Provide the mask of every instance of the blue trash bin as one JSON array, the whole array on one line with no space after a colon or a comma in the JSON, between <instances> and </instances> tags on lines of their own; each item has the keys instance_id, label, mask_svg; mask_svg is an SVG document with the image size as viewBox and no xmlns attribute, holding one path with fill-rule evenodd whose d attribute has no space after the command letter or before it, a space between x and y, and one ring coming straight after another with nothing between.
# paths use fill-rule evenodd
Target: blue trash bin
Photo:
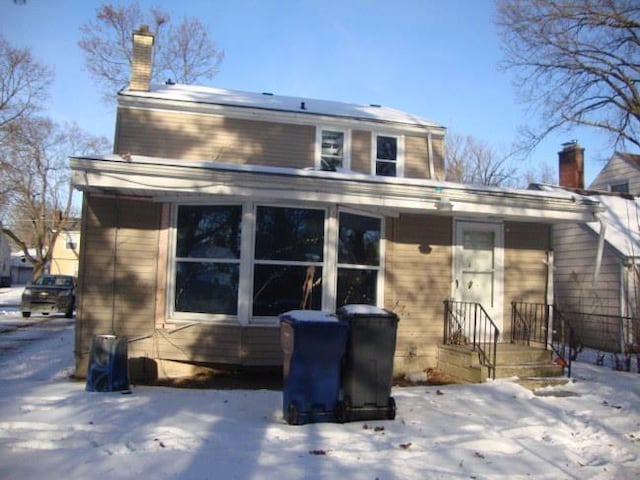
<instances>
[{"instance_id":1,"label":"blue trash bin","mask_svg":"<svg viewBox=\"0 0 640 480\"><path fill-rule=\"evenodd\" d=\"M281 340L284 356L283 381L283 415L289 424L297 425L307 423L339 421L338 415L339 405L341 363L346 348L348 324L339 320L334 314L321 311L293 310L280 315Z\"/></svg>"}]
</instances>

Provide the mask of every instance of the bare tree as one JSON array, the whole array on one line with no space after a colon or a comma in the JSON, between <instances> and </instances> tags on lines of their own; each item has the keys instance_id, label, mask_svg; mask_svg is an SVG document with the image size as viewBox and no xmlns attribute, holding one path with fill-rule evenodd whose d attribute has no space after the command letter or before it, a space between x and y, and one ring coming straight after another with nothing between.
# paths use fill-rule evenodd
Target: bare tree
<instances>
[{"instance_id":1,"label":"bare tree","mask_svg":"<svg viewBox=\"0 0 640 480\"><path fill-rule=\"evenodd\" d=\"M72 196L67 159L69 155L108 150L109 145L106 139L83 133L76 124L60 126L45 118L25 117L13 123L0 149L0 193L5 198L0 210L3 220L1 231L18 245L27 259L34 266L34 277L39 276L50 261L56 239L72 217Z\"/></svg>"},{"instance_id":2,"label":"bare tree","mask_svg":"<svg viewBox=\"0 0 640 480\"><path fill-rule=\"evenodd\" d=\"M515 84L520 97L540 119L540 126L523 128L525 147L529 150L536 146L550 132L577 125L591 127L608 133L616 144L630 144L640 147L640 97L638 91L640 80L640 3L635 0L498 0L497 22L504 52L503 68L515 74Z\"/></svg>"},{"instance_id":3,"label":"bare tree","mask_svg":"<svg viewBox=\"0 0 640 480\"><path fill-rule=\"evenodd\" d=\"M450 181L474 185L497 186L514 186L517 181L517 169L509 164L509 157L505 155L499 155L497 151L484 142L471 136L464 136L457 134L450 134L446 137L445 154L445 178Z\"/></svg>"},{"instance_id":4,"label":"bare tree","mask_svg":"<svg viewBox=\"0 0 640 480\"><path fill-rule=\"evenodd\" d=\"M47 96L47 90L53 79L53 74L50 68L40 63L34 59L29 49L23 48L16 48L10 44L0 35L0 142L2 142L6 129L14 122L37 111Z\"/></svg>"},{"instance_id":5,"label":"bare tree","mask_svg":"<svg viewBox=\"0 0 640 480\"><path fill-rule=\"evenodd\" d=\"M98 9L95 20L85 23L81 28L82 36L78 46L84 51L86 69L99 83L105 100L111 101L116 92L128 84L132 60L132 33L142 24L149 25L155 35L152 81L163 82L168 79L181 83L193 83L204 78L209 79L218 73L220 64L224 57L224 52L218 48L206 29L198 19L185 17L176 28L170 27L170 14L157 8L151 8L148 13L143 13L138 3L134 2L123 6L103 5Z\"/></svg>"}]
</instances>

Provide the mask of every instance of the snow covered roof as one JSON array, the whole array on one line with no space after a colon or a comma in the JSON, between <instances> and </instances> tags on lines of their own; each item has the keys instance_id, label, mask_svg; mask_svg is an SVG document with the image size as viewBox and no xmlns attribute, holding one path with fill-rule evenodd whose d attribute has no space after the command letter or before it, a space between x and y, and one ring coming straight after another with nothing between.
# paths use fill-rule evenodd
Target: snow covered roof
<instances>
[{"instance_id":1,"label":"snow covered roof","mask_svg":"<svg viewBox=\"0 0 640 480\"><path fill-rule=\"evenodd\" d=\"M100 156L71 157L72 183L76 189L99 192L119 192L150 197L157 201L172 202L199 201L210 195L223 195L256 199L272 199L352 205L358 208L369 206L376 211L389 213L410 212L432 213L447 216L474 216L549 223L593 221L599 208L598 202L582 195L566 191L541 191L473 186L441 181L377 176L351 172L329 172L307 169L234 164L206 161L193 161L133 155L108 155Z\"/></svg>"},{"instance_id":2,"label":"snow covered roof","mask_svg":"<svg viewBox=\"0 0 640 480\"><path fill-rule=\"evenodd\" d=\"M588 198L600 204L601 209L599 216L600 222L592 222L584 223L585 227L599 236L601 231L601 221L605 223L605 242L611 247L617 251L620 256L629 259L640 256L640 199L634 196L584 190L582 194ZM572 190L553 185L535 184L531 187L548 192L568 192Z\"/></svg>"},{"instance_id":3,"label":"snow covered roof","mask_svg":"<svg viewBox=\"0 0 640 480\"><path fill-rule=\"evenodd\" d=\"M215 105L219 106L308 115L339 117L349 119L384 122L429 128L444 128L432 121L409 113L388 107L375 104L364 105L300 97L277 95L268 92L258 93L204 86L173 84L165 85L150 85L150 91L133 91L126 88L120 92L120 100L131 98L180 102L203 105Z\"/></svg>"},{"instance_id":4,"label":"snow covered roof","mask_svg":"<svg viewBox=\"0 0 640 480\"><path fill-rule=\"evenodd\" d=\"M637 198L607 195L593 195L590 197L599 201L604 209L601 218L606 223L605 232L605 241L622 255L627 258L640 257L640 200ZM599 222L586 223L587 227L599 235L601 227Z\"/></svg>"}]
</instances>

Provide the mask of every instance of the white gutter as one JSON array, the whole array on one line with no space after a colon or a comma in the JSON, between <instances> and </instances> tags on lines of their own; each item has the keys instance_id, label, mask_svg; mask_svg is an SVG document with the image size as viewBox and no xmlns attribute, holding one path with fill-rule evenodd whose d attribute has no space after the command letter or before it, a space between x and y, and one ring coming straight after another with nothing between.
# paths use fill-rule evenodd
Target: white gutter
<instances>
[{"instance_id":1,"label":"white gutter","mask_svg":"<svg viewBox=\"0 0 640 480\"><path fill-rule=\"evenodd\" d=\"M563 222L594 222L598 204L576 194L542 192L538 191L472 187L454 183L411 179L380 177L351 173L325 172L310 170L196 162L139 157L122 158L112 155L105 157L71 158L72 184L79 190L102 192L114 192L142 195L164 202L207 201L208 196L219 195L279 200L342 204L400 211L427 212L448 216L513 219L526 221Z\"/></svg>"}]
</instances>

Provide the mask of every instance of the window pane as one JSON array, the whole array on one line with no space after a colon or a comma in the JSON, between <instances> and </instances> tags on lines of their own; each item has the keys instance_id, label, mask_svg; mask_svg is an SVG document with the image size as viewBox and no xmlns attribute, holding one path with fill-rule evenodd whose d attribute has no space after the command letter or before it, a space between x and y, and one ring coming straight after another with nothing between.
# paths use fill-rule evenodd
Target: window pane
<instances>
[{"instance_id":1,"label":"window pane","mask_svg":"<svg viewBox=\"0 0 640 480\"><path fill-rule=\"evenodd\" d=\"M397 159L397 138L393 137L379 136L377 138L377 159L383 160L396 161Z\"/></svg>"},{"instance_id":2,"label":"window pane","mask_svg":"<svg viewBox=\"0 0 640 480\"><path fill-rule=\"evenodd\" d=\"M336 168L343 166L344 138L344 133L335 131L323 130L322 135L321 153L322 169L325 170L335 171Z\"/></svg>"},{"instance_id":3,"label":"window pane","mask_svg":"<svg viewBox=\"0 0 640 480\"><path fill-rule=\"evenodd\" d=\"M242 206L180 206L178 212L176 257L187 258L215 258L236 259L240 258L240 245Z\"/></svg>"},{"instance_id":4,"label":"window pane","mask_svg":"<svg viewBox=\"0 0 640 480\"><path fill-rule=\"evenodd\" d=\"M321 282L322 274L322 268L318 267L275 265L255 265L254 272L253 316L276 316L287 311L304 308L319 310L321 306L322 288Z\"/></svg>"},{"instance_id":5,"label":"window pane","mask_svg":"<svg viewBox=\"0 0 640 480\"><path fill-rule=\"evenodd\" d=\"M613 185L611 185L611 190L612 192L625 193L629 193L629 186L628 182L619 184Z\"/></svg>"},{"instance_id":6,"label":"window pane","mask_svg":"<svg viewBox=\"0 0 640 480\"><path fill-rule=\"evenodd\" d=\"M383 176L388 176L393 177L397 176L396 173L396 163L393 162L379 161L376 164L376 175Z\"/></svg>"},{"instance_id":7,"label":"window pane","mask_svg":"<svg viewBox=\"0 0 640 480\"><path fill-rule=\"evenodd\" d=\"M347 269L341 268L338 269L337 292L337 306L338 308L346 304L364 304L375 305L377 296L377 271L373 270Z\"/></svg>"},{"instance_id":8,"label":"window pane","mask_svg":"<svg viewBox=\"0 0 640 480\"><path fill-rule=\"evenodd\" d=\"M237 315L239 268L238 264L230 264L187 262L177 262L176 270L175 310L181 312L192 312Z\"/></svg>"},{"instance_id":9,"label":"window pane","mask_svg":"<svg viewBox=\"0 0 640 480\"><path fill-rule=\"evenodd\" d=\"M380 260L379 251L381 223L380 219L371 217L363 216L347 213L340 213L339 224L339 241L338 262L342 264L363 265L371 265L378 266Z\"/></svg>"},{"instance_id":10,"label":"window pane","mask_svg":"<svg viewBox=\"0 0 640 480\"><path fill-rule=\"evenodd\" d=\"M322 262L323 258L324 236L324 211L319 210L273 207L258 207L257 212L256 227L255 258L261 260L279 260L317 262Z\"/></svg>"}]
</instances>

